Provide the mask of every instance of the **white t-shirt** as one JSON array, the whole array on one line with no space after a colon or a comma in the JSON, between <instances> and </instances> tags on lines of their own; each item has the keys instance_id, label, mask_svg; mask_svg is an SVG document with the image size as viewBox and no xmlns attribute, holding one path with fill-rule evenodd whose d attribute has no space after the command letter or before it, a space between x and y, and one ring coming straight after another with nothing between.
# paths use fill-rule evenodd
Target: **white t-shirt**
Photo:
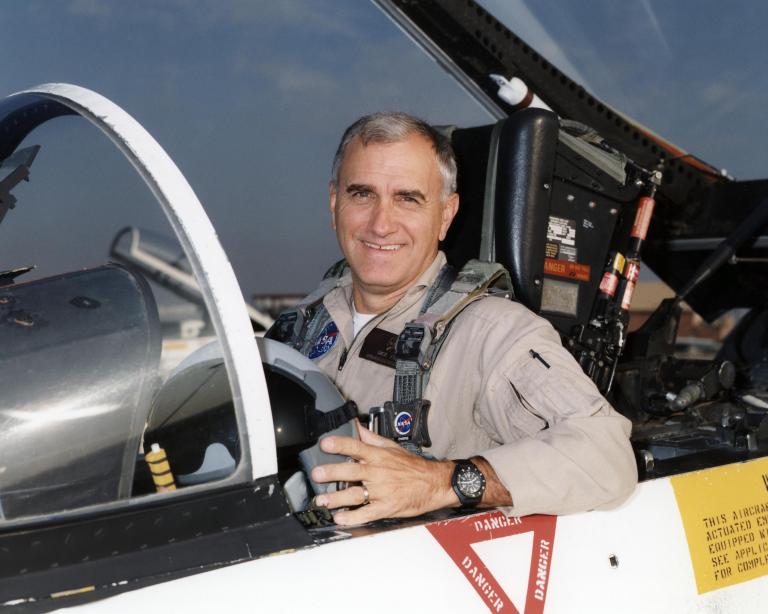
<instances>
[{"instance_id":1,"label":"white t-shirt","mask_svg":"<svg viewBox=\"0 0 768 614\"><path fill-rule=\"evenodd\" d=\"M377 314L372 314L360 313L355 309L354 300L352 304L353 326L353 334L355 338L359 331L371 320L376 317Z\"/></svg>"}]
</instances>

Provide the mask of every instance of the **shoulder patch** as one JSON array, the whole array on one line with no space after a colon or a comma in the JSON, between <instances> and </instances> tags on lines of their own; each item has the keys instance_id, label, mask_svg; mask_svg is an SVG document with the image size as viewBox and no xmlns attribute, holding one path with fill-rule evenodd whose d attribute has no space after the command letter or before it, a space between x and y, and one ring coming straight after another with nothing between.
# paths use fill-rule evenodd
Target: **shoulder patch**
<instances>
[{"instance_id":1,"label":"shoulder patch","mask_svg":"<svg viewBox=\"0 0 768 614\"><path fill-rule=\"evenodd\" d=\"M327 353L333 346L337 340L339 332L335 322L331 321L323 328L316 339L307 356L311 359L315 359L320 357Z\"/></svg>"}]
</instances>

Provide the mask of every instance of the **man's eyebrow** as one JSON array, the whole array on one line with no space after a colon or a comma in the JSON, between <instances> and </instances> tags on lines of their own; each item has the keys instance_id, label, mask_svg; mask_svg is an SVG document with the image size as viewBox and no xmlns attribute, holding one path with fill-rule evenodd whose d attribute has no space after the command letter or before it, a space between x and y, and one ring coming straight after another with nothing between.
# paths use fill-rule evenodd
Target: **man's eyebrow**
<instances>
[{"instance_id":1,"label":"man's eyebrow","mask_svg":"<svg viewBox=\"0 0 768 614\"><path fill-rule=\"evenodd\" d=\"M426 201L426 197L420 190L416 189L412 190L403 189L396 191L396 195L400 196L409 197L422 201Z\"/></svg>"},{"instance_id":2,"label":"man's eyebrow","mask_svg":"<svg viewBox=\"0 0 768 614\"><path fill-rule=\"evenodd\" d=\"M375 191L372 186L364 184L351 184L346 187L345 191L346 193L365 192L373 192Z\"/></svg>"}]
</instances>

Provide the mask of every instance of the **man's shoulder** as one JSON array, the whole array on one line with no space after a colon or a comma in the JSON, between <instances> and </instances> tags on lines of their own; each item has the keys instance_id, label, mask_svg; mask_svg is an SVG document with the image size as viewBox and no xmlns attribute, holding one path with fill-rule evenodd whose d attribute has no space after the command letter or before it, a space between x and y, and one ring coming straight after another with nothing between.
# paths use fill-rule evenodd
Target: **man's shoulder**
<instances>
[{"instance_id":1,"label":"man's shoulder","mask_svg":"<svg viewBox=\"0 0 768 614\"><path fill-rule=\"evenodd\" d=\"M468 344L485 343L504 345L530 334L553 338L557 336L551 325L547 320L536 314L519 302L499 297L488 296L474 302L467 306L457 317L452 327L452 336L465 339Z\"/></svg>"},{"instance_id":2,"label":"man's shoulder","mask_svg":"<svg viewBox=\"0 0 768 614\"><path fill-rule=\"evenodd\" d=\"M466 319L484 321L492 324L507 323L511 322L516 324L527 323L533 324L547 322L518 301L496 296L487 296L473 302L465 308L461 315Z\"/></svg>"}]
</instances>

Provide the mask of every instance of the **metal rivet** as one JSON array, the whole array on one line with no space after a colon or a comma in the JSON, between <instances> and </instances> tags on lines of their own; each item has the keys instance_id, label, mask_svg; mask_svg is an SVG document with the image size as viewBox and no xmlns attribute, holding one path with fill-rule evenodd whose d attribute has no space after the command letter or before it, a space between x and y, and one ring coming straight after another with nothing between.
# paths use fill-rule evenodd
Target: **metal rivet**
<instances>
[{"instance_id":1,"label":"metal rivet","mask_svg":"<svg viewBox=\"0 0 768 614\"><path fill-rule=\"evenodd\" d=\"M552 186L548 183L544 183L543 186L544 190L549 190L551 187Z\"/></svg>"},{"instance_id":2,"label":"metal rivet","mask_svg":"<svg viewBox=\"0 0 768 614\"><path fill-rule=\"evenodd\" d=\"M613 208L610 210L610 214L612 215L616 215L618 212L619 211L615 208Z\"/></svg>"},{"instance_id":3,"label":"metal rivet","mask_svg":"<svg viewBox=\"0 0 768 614\"><path fill-rule=\"evenodd\" d=\"M575 196L571 194L569 194L566 196L566 200L570 202L572 202L575 200Z\"/></svg>"},{"instance_id":4,"label":"metal rivet","mask_svg":"<svg viewBox=\"0 0 768 614\"><path fill-rule=\"evenodd\" d=\"M590 201L588 204L588 205L590 209L594 209L596 206L597 205L595 201Z\"/></svg>"}]
</instances>

